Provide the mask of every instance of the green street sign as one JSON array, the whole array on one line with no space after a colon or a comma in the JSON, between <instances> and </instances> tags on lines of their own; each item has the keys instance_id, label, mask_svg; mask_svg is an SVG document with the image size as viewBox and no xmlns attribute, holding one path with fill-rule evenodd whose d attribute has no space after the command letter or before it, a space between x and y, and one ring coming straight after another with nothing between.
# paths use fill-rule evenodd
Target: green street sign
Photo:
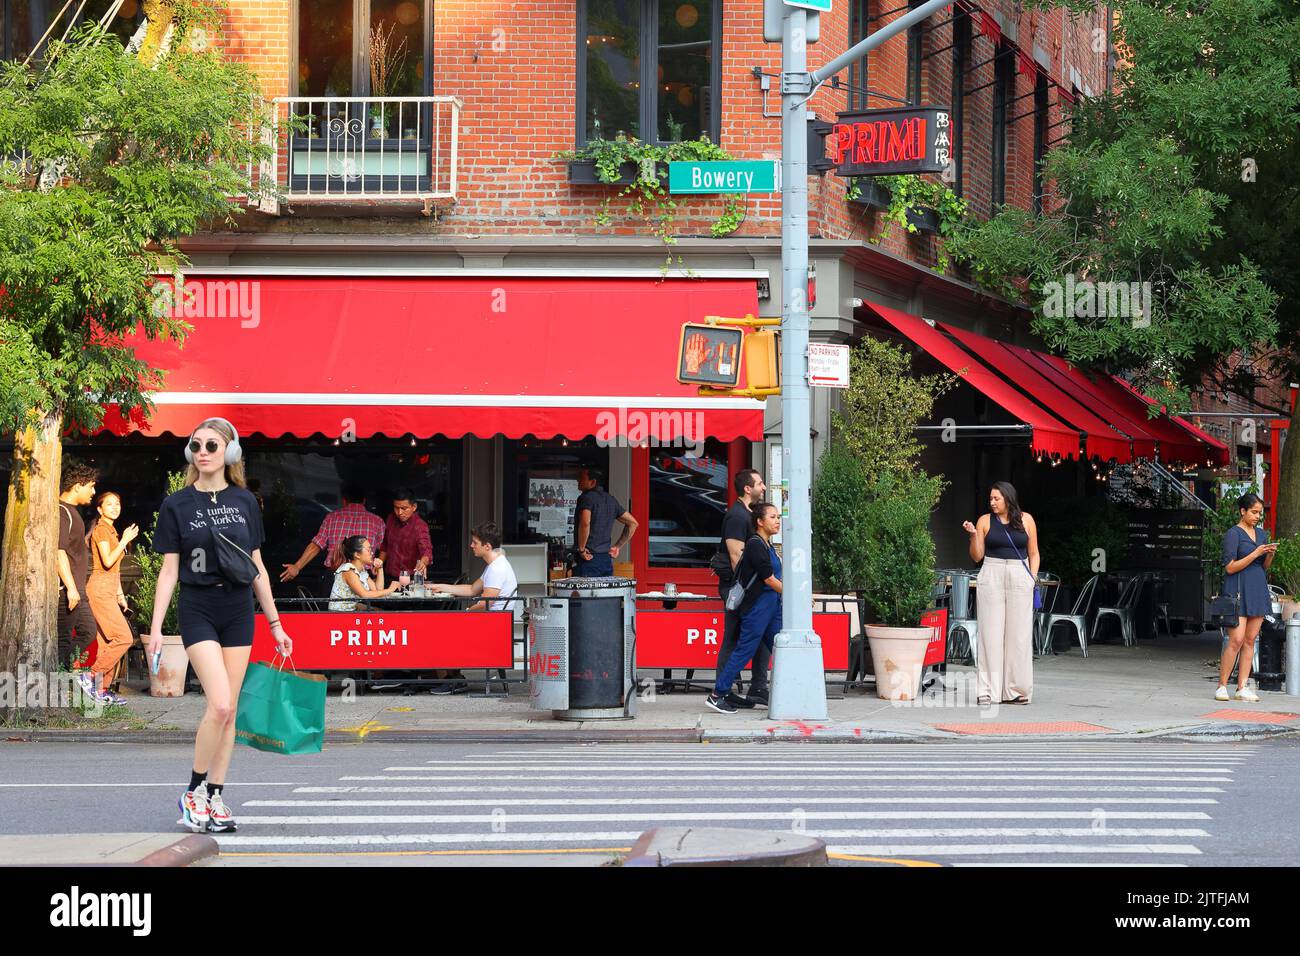
<instances>
[{"instance_id":1,"label":"green street sign","mask_svg":"<svg viewBox=\"0 0 1300 956\"><path fill-rule=\"evenodd\" d=\"M731 193L778 192L778 162L770 160L758 161L727 161L669 162L669 193L674 194L720 194Z\"/></svg>"},{"instance_id":2,"label":"green street sign","mask_svg":"<svg viewBox=\"0 0 1300 956\"><path fill-rule=\"evenodd\" d=\"M820 12L831 12L832 6L832 0L783 0L785 6L799 7Z\"/></svg>"}]
</instances>

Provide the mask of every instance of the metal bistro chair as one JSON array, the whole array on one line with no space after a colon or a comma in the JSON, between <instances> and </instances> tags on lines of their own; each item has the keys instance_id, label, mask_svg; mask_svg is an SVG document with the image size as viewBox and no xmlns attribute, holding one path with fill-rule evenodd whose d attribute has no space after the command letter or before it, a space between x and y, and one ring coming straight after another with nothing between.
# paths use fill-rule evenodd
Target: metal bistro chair
<instances>
[{"instance_id":1,"label":"metal bistro chair","mask_svg":"<svg viewBox=\"0 0 1300 956\"><path fill-rule=\"evenodd\" d=\"M1084 586L1077 597L1071 612L1067 614L1049 614L1047 620L1045 640L1050 646L1054 627L1059 623L1069 624L1075 631L1084 658L1088 657L1087 648L1088 634L1087 617L1093 601L1100 575L1094 575Z\"/></svg>"},{"instance_id":2,"label":"metal bistro chair","mask_svg":"<svg viewBox=\"0 0 1300 956\"><path fill-rule=\"evenodd\" d=\"M1138 572L1123 584L1117 603L1113 606L1099 606L1095 615L1090 639L1095 643L1103 619L1107 616L1114 616L1119 621L1124 646L1134 646L1136 642L1135 633L1135 609L1147 577L1146 572Z\"/></svg>"},{"instance_id":3,"label":"metal bistro chair","mask_svg":"<svg viewBox=\"0 0 1300 956\"><path fill-rule=\"evenodd\" d=\"M1040 572L1037 579L1037 587L1042 587L1044 591L1044 607L1034 613L1034 635L1037 655L1052 653L1049 622L1053 614L1060 589L1060 577L1046 572Z\"/></svg>"},{"instance_id":4,"label":"metal bistro chair","mask_svg":"<svg viewBox=\"0 0 1300 956\"><path fill-rule=\"evenodd\" d=\"M302 606L305 611L318 612L320 609L317 598L307 590L305 586L298 586L299 597L303 602Z\"/></svg>"}]
</instances>

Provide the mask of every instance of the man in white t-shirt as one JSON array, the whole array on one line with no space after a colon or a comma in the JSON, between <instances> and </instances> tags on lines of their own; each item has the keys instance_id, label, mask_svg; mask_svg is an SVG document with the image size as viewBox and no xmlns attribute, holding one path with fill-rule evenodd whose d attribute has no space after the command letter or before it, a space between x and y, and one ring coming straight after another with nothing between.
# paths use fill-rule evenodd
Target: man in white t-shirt
<instances>
[{"instance_id":1,"label":"man in white t-shirt","mask_svg":"<svg viewBox=\"0 0 1300 956\"><path fill-rule=\"evenodd\" d=\"M486 567L481 577L470 585L437 585L437 589L459 596L482 598L466 610L511 610L517 620L521 615L521 602L504 600L517 596L517 578L512 566L501 550L502 534L495 523L487 522L474 527L471 533L470 549L473 554L485 562ZM454 681L434 688L431 693L435 695L462 693L469 689L461 671L452 671L443 676Z\"/></svg>"}]
</instances>

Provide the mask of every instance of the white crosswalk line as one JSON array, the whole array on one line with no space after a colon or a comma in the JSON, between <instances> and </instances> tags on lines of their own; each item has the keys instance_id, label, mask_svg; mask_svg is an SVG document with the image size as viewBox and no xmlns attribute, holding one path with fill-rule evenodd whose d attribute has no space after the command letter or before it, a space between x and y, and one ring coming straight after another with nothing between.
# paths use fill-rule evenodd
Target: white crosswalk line
<instances>
[{"instance_id":1,"label":"white crosswalk line","mask_svg":"<svg viewBox=\"0 0 1300 956\"><path fill-rule=\"evenodd\" d=\"M1116 781L1171 782L1182 780L1197 782L1232 783L1230 776L1179 777L1146 774L1085 777L1068 774L1052 774L1036 775L1031 778L1015 775L975 773L936 773L912 774L858 772L822 774L763 774L762 780L818 780L839 781L849 778L934 781L939 780L1003 780L1010 781L1028 779L1066 781L1101 780ZM356 775L339 777L343 781L464 781L501 780L562 782L578 780L589 781L647 781L647 775L619 773L606 775L574 774L548 775L531 774L453 775ZM727 773L691 774L675 773L670 778L682 781L752 781L756 775Z\"/></svg>"},{"instance_id":2,"label":"white crosswalk line","mask_svg":"<svg viewBox=\"0 0 1300 956\"><path fill-rule=\"evenodd\" d=\"M293 793L330 794L469 793L644 793L644 787L504 786L491 785L471 786L301 786L294 789ZM1226 790L1220 787L1180 786L1138 786L994 785L942 785L928 784L926 792L983 793L1040 793L1059 792L1082 793L1190 793L1223 794ZM902 793L912 789L905 785L879 785L862 783L848 786L822 786L772 785L758 783L745 785L745 793L779 792L783 793L822 792L864 793L873 792ZM709 786L658 784L655 791L662 793L714 793L720 788Z\"/></svg>"},{"instance_id":3,"label":"white crosswalk line","mask_svg":"<svg viewBox=\"0 0 1300 956\"><path fill-rule=\"evenodd\" d=\"M1063 797L920 797L910 796L872 797L855 796L835 797L761 797L747 796L709 796L706 801L712 805L738 805L743 806L798 803L802 805L923 804L949 805L966 804L1024 805L1043 804L1132 805L1217 805L1218 801L1211 798ZM700 804L701 798L672 798L668 797L636 798L540 798L532 797L516 799L346 799L318 800L296 799L243 801L242 807L330 807L334 808L365 807L530 806L663 806Z\"/></svg>"},{"instance_id":4,"label":"white crosswalk line","mask_svg":"<svg viewBox=\"0 0 1300 956\"><path fill-rule=\"evenodd\" d=\"M1201 851L1195 845L1187 844L1127 844L1105 845L1077 844L937 844L915 845L882 844L878 845L864 845L836 846L834 852L854 855L924 857L976 855L1101 854L1177 854L1200 855Z\"/></svg>"},{"instance_id":5,"label":"white crosswalk line","mask_svg":"<svg viewBox=\"0 0 1300 956\"><path fill-rule=\"evenodd\" d=\"M396 814L240 816L239 825L319 826L376 824L387 825L429 824L558 823L594 823L653 820L660 821L730 821L739 822L770 821L789 822L794 812L748 811L733 812L700 810L691 812L551 813L453 814ZM1208 820L1210 815L1199 811L994 811L976 810L962 811L927 810L919 811L801 811L803 819L915 820L922 819L1095 819L1101 812L1107 820L1167 819L1172 820Z\"/></svg>"}]
</instances>

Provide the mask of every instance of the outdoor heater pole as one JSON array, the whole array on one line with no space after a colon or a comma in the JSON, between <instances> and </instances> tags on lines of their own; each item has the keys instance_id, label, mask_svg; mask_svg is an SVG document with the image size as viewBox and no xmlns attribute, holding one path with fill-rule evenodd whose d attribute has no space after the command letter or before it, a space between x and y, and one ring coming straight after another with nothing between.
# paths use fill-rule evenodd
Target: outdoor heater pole
<instances>
[{"instance_id":1,"label":"outdoor heater pole","mask_svg":"<svg viewBox=\"0 0 1300 956\"><path fill-rule=\"evenodd\" d=\"M781 93L782 115L782 378L782 496L783 580L782 627L775 640L769 715L772 719L823 719L827 717L822 645L812 626L812 593L810 388L807 369L810 318L807 299L808 265L807 102L818 85L888 39L950 4L953 0L932 0L876 31L835 60L811 74L807 69L807 11L788 6L783 21Z\"/></svg>"}]
</instances>

